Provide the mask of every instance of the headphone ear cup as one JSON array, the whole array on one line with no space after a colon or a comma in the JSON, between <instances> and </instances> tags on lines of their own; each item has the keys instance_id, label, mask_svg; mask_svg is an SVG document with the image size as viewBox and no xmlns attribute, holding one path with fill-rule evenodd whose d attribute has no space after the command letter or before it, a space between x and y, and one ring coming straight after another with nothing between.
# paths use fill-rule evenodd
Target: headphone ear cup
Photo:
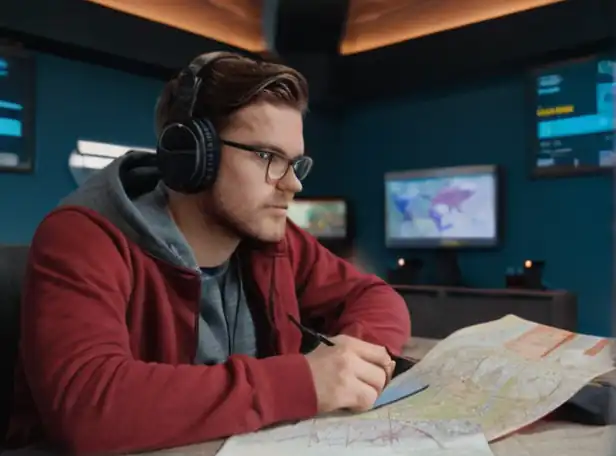
<instances>
[{"instance_id":1,"label":"headphone ear cup","mask_svg":"<svg viewBox=\"0 0 616 456\"><path fill-rule=\"evenodd\" d=\"M205 119L196 119L186 123L175 123L168 126L161 132L157 146L157 158L162 180L168 188L182 193L191 194L210 188L215 182L220 161L220 141L212 123Z\"/></svg>"},{"instance_id":2,"label":"headphone ear cup","mask_svg":"<svg viewBox=\"0 0 616 456\"><path fill-rule=\"evenodd\" d=\"M212 187L216 180L220 164L221 146L220 139L212 123L207 119L194 119L193 122L195 129L198 133L200 145L198 152L200 156L198 163L200 167L195 174L196 179L198 175L200 189L208 189Z\"/></svg>"},{"instance_id":3,"label":"headphone ear cup","mask_svg":"<svg viewBox=\"0 0 616 456\"><path fill-rule=\"evenodd\" d=\"M169 189L184 193L192 193L191 185L195 171L200 168L199 160L202 156L198 153L199 145L199 135L191 124L178 123L174 123L167 126L160 134L157 145L157 158L162 180Z\"/></svg>"}]
</instances>

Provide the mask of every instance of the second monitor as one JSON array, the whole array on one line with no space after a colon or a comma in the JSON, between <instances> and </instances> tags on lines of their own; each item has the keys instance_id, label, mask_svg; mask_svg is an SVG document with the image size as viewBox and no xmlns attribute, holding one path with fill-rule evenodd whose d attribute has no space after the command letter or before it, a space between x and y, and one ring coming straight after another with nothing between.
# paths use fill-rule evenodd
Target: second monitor
<instances>
[{"instance_id":1,"label":"second monitor","mask_svg":"<svg viewBox=\"0 0 616 456\"><path fill-rule=\"evenodd\" d=\"M297 225L321 241L336 241L345 242L349 239L348 226L348 212L347 203L344 199L334 198L298 198L291 203L288 212L288 217Z\"/></svg>"}]
</instances>

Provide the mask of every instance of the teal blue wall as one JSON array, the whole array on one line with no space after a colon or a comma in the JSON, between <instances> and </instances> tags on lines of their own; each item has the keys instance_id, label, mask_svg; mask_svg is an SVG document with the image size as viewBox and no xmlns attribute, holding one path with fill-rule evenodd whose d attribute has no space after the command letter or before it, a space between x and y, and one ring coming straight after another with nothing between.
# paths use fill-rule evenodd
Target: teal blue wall
<instances>
[{"instance_id":1,"label":"teal blue wall","mask_svg":"<svg viewBox=\"0 0 616 456\"><path fill-rule=\"evenodd\" d=\"M334 196L347 195L350 189L343 182L348 172L343 165L348 153L341 142L342 136L343 117L338 112L310 112L306 118L304 130L305 146L306 153L313 157L314 163L311 173L304 182L302 196Z\"/></svg>"},{"instance_id":2,"label":"teal blue wall","mask_svg":"<svg viewBox=\"0 0 616 456\"><path fill-rule=\"evenodd\" d=\"M529 181L526 166L527 153L523 80L520 76L478 88L470 88L423 98L407 98L349 109L346 115L309 113L305 131L307 151L316 158L314 172L306 182L306 195L346 195L354 202L358 227L359 256L366 266L382 274L401 252L384 248L383 175L388 170L471 164L496 163L503 167L506 175L506 231L502 249L490 251L462 253L461 263L469 283L483 287L501 287L505 269L527 258L547 260L546 280L552 287L569 289L579 294L581 332L608 334L611 296L612 246L612 201L611 180L603 177ZM161 82L86 64L40 55L38 62L36 136L36 171L33 175L0 174L0 243L28 242L41 218L75 187L67 165L68 156L79 138L120 144L151 147L154 142L152 112Z\"/></svg>"},{"instance_id":3,"label":"teal blue wall","mask_svg":"<svg viewBox=\"0 0 616 456\"><path fill-rule=\"evenodd\" d=\"M468 283L480 287L502 287L506 268L529 258L546 260L546 280L551 287L571 290L579 294L579 329L584 332L608 334L610 330L612 263L612 183L609 177L596 177L532 180L528 176L528 151L525 115L524 79L520 76L492 83L481 88L472 88L415 99L400 99L352 109L346 117L342 134L342 143L348 158L342 175L346 176L348 193L357 210L360 257L375 271L382 274L404 250L387 250L384 246L384 203L383 174L387 171L430 167L497 163L505 171L505 236L501 249L460 253L460 263Z\"/></svg>"},{"instance_id":4,"label":"teal blue wall","mask_svg":"<svg viewBox=\"0 0 616 456\"><path fill-rule=\"evenodd\" d=\"M163 85L161 81L136 76L106 68L41 54L37 56L36 113L36 157L35 172L29 175L0 173L0 244L29 242L41 218L58 204L60 199L77 187L68 169L68 158L78 139L90 140L132 146L155 147L153 112L156 99ZM324 162L341 153L340 148L329 146L337 140L339 130L333 127L339 120L338 116L322 116L312 112L308 117L305 128L306 148L319 158L306 193L314 192L319 181L319 191L331 192L335 170Z\"/></svg>"},{"instance_id":5,"label":"teal blue wall","mask_svg":"<svg viewBox=\"0 0 616 456\"><path fill-rule=\"evenodd\" d=\"M154 142L153 111L155 100L162 86L161 82L127 74L109 69L40 54L37 59L36 109L36 154L35 173L27 175L0 173L0 243L28 242L41 218L58 203L61 198L76 187L68 168L68 156L75 147L77 139L83 139L134 146L152 147Z\"/></svg>"}]
</instances>

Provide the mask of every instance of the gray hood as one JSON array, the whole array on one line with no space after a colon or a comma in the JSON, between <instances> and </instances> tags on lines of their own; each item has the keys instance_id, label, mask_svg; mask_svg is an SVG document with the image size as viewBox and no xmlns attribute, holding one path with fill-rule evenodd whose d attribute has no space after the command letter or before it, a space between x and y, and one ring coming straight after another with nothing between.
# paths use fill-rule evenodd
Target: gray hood
<instances>
[{"instance_id":1,"label":"gray hood","mask_svg":"<svg viewBox=\"0 0 616 456\"><path fill-rule=\"evenodd\" d=\"M173 221L167 209L167 193L161 181L155 154L147 152L132 151L114 161L103 169L94 173L76 190L61 201L60 206L73 205L86 207L97 212L111 222L131 240L152 255L176 265L198 270L197 262L186 240Z\"/></svg>"}]
</instances>

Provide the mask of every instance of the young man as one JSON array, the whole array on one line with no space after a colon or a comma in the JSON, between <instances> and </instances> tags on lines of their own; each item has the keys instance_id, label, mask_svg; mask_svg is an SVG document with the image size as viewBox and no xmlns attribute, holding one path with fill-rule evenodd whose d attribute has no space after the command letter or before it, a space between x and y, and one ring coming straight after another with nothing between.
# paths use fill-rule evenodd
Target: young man
<instances>
[{"instance_id":1,"label":"young man","mask_svg":"<svg viewBox=\"0 0 616 456\"><path fill-rule=\"evenodd\" d=\"M291 68L225 53L202 56L164 88L156 112L159 141L157 156L132 151L92 177L41 222L32 242L22 308L22 334L15 409L8 440L27 444L41 439L73 453L122 453L180 446L256 430L276 423L302 419L341 409L364 410L371 407L393 371L390 353L397 354L410 335L410 320L404 301L378 277L365 275L321 246L314 239L287 220L287 208L313 163L304 153L302 123L308 100L306 79ZM302 325L329 335L336 346L319 345L311 351L303 350L309 333Z\"/></svg>"}]
</instances>

